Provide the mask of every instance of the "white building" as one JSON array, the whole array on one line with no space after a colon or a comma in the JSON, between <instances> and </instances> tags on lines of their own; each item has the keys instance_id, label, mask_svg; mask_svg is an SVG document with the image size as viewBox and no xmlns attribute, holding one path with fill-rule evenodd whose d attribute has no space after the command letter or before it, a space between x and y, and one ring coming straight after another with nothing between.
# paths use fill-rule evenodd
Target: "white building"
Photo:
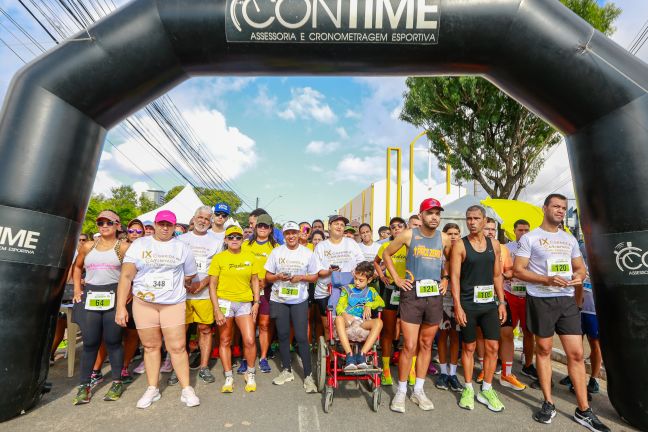
<instances>
[{"instance_id":1,"label":"white building","mask_svg":"<svg viewBox=\"0 0 648 432\"><path fill-rule=\"evenodd\" d=\"M157 205L160 206L164 204L164 199L165 193L164 191L156 190L148 190L142 193L142 195L148 199L152 201Z\"/></svg>"}]
</instances>

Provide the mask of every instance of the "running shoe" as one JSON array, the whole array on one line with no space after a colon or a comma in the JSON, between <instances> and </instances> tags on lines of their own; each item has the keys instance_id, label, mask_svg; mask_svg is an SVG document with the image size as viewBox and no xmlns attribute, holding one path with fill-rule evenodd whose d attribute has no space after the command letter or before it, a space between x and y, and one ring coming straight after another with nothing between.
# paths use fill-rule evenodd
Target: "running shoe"
<instances>
[{"instance_id":1,"label":"running shoe","mask_svg":"<svg viewBox=\"0 0 648 432\"><path fill-rule=\"evenodd\" d=\"M272 380L273 384L278 385L282 385L288 382L294 381L294 375L291 371L287 369L283 369L279 375Z\"/></svg>"},{"instance_id":2,"label":"running shoe","mask_svg":"<svg viewBox=\"0 0 648 432\"><path fill-rule=\"evenodd\" d=\"M498 359L496 364L495 375L500 375L502 371L502 365L500 360Z\"/></svg>"},{"instance_id":3,"label":"running shoe","mask_svg":"<svg viewBox=\"0 0 648 432\"><path fill-rule=\"evenodd\" d=\"M413 403L419 406L419 408L425 411L433 410L434 406L432 402L426 395L423 389L421 389L413 392L410 399Z\"/></svg>"},{"instance_id":4,"label":"running shoe","mask_svg":"<svg viewBox=\"0 0 648 432\"><path fill-rule=\"evenodd\" d=\"M303 386L305 390L306 393L316 393L318 392L317 387L312 376L310 375L309 375L305 377Z\"/></svg>"},{"instance_id":5,"label":"running shoe","mask_svg":"<svg viewBox=\"0 0 648 432\"><path fill-rule=\"evenodd\" d=\"M357 370L357 366L355 363L355 356L350 353L346 355L344 370L346 371L350 371Z\"/></svg>"},{"instance_id":6,"label":"running shoe","mask_svg":"<svg viewBox=\"0 0 648 432\"><path fill-rule=\"evenodd\" d=\"M542 406L540 410L534 414L533 419L538 422L546 424L551 424L552 420L556 415L556 410L554 404L544 401Z\"/></svg>"},{"instance_id":7,"label":"running shoe","mask_svg":"<svg viewBox=\"0 0 648 432\"><path fill-rule=\"evenodd\" d=\"M502 375L499 377L499 381L502 386L510 388L515 391L522 391L526 389L526 385L519 381L515 375L511 374L512 375Z\"/></svg>"},{"instance_id":8,"label":"running shoe","mask_svg":"<svg viewBox=\"0 0 648 432\"><path fill-rule=\"evenodd\" d=\"M538 380L538 376L537 371L534 365L530 364L529 366L524 366L521 371L522 375L524 375L527 377L537 381Z\"/></svg>"},{"instance_id":9,"label":"running shoe","mask_svg":"<svg viewBox=\"0 0 648 432\"><path fill-rule=\"evenodd\" d=\"M138 374L140 375L145 373L145 365L143 360L134 370L133 368L133 373Z\"/></svg>"},{"instance_id":10,"label":"running shoe","mask_svg":"<svg viewBox=\"0 0 648 432\"><path fill-rule=\"evenodd\" d=\"M121 396L124 390L124 384L120 381L113 381L111 387L105 395L103 399L105 401L117 401Z\"/></svg>"},{"instance_id":11,"label":"running shoe","mask_svg":"<svg viewBox=\"0 0 648 432\"><path fill-rule=\"evenodd\" d=\"M233 385L234 381L232 376L226 376L225 381L221 389L222 394L223 393L233 393Z\"/></svg>"},{"instance_id":12,"label":"running shoe","mask_svg":"<svg viewBox=\"0 0 648 432\"><path fill-rule=\"evenodd\" d=\"M246 373L248 368L248 365L246 360L244 359L242 359L240 365L237 370L236 373L240 375L242 375Z\"/></svg>"},{"instance_id":13,"label":"running shoe","mask_svg":"<svg viewBox=\"0 0 648 432\"><path fill-rule=\"evenodd\" d=\"M246 373L246 382L245 391L248 392L255 392L257 388L255 378L255 374L253 373Z\"/></svg>"},{"instance_id":14,"label":"running shoe","mask_svg":"<svg viewBox=\"0 0 648 432\"><path fill-rule=\"evenodd\" d=\"M568 375L559 381L560 386L561 385L568 386L572 386L572 383L570 378Z\"/></svg>"},{"instance_id":15,"label":"running shoe","mask_svg":"<svg viewBox=\"0 0 648 432\"><path fill-rule=\"evenodd\" d=\"M592 395L588 390L587 392L587 399L588 401L592 401ZM569 387L569 391L574 394L575 394L575 390L573 385L570 385Z\"/></svg>"},{"instance_id":16,"label":"running shoe","mask_svg":"<svg viewBox=\"0 0 648 432\"><path fill-rule=\"evenodd\" d=\"M458 378L457 375L451 375L450 377L449 375L448 383L450 388L453 392L457 392L460 393L463 391L463 387L460 383Z\"/></svg>"},{"instance_id":17,"label":"running shoe","mask_svg":"<svg viewBox=\"0 0 648 432\"><path fill-rule=\"evenodd\" d=\"M438 374L439 372L433 362L430 362L427 373L428 375L432 375L433 376Z\"/></svg>"},{"instance_id":18,"label":"running shoe","mask_svg":"<svg viewBox=\"0 0 648 432\"><path fill-rule=\"evenodd\" d=\"M576 422L582 425L592 431L610 432L610 428L603 424L593 412L590 407L584 411L579 410L581 409L576 408L575 412L573 417Z\"/></svg>"},{"instance_id":19,"label":"running shoe","mask_svg":"<svg viewBox=\"0 0 648 432\"><path fill-rule=\"evenodd\" d=\"M136 407L142 409L148 408L152 403L158 401L161 397L159 389L153 386L149 386L142 397L137 401Z\"/></svg>"},{"instance_id":20,"label":"running shoe","mask_svg":"<svg viewBox=\"0 0 648 432\"><path fill-rule=\"evenodd\" d=\"M214 347L210 355L210 358L213 359L218 359L219 357L219 347Z\"/></svg>"},{"instance_id":21,"label":"running shoe","mask_svg":"<svg viewBox=\"0 0 648 432\"><path fill-rule=\"evenodd\" d=\"M474 410L474 401L475 397L473 388L468 387L464 387L461 396L459 403L459 407L469 410Z\"/></svg>"},{"instance_id":22,"label":"running shoe","mask_svg":"<svg viewBox=\"0 0 648 432\"><path fill-rule=\"evenodd\" d=\"M189 364L190 370L196 370L200 369L201 359L201 354L199 350L193 352L189 354Z\"/></svg>"},{"instance_id":23,"label":"running shoe","mask_svg":"<svg viewBox=\"0 0 648 432\"><path fill-rule=\"evenodd\" d=\"M268 351L267 356L268 359L274 359L276 357L276 353L275 349L272 348L272 345Z\"/></svg>"},{"instance_id":24,"label":"running shoe","mask_svg":"<svg viewBox=\"0 0 648 432\"><path fill-rule=\"evenodd\" d=\"M82 384L77 387L77 394L73 400L73 405L86 404L90 402L92 394L91 393L92 387L88 384Z\"/></svg>"},{"instance_id":25,"label":"running shoe","mask_svg":"<svg viewBox=\"0 0 648 432\"><path fill-rule=\"evenodd\" d=\"M393 384L393 379L391 375L384 375L384 372L383 375L381 377L381 385L386 386L392 386Z\"/></svg>"},{"instance_id":26,"label":"running shoe","mask_svg":"<svg viewBox=\"0 0 648 432\"><path fill-rule=\"evenodd\" d=\"M390 406L391 410L396 412L405 413L405 407L406 393L404 392L397 391L392 399Z\"/></svg>"},{"instance_id":27,"label":"running shoe","mask_svg":"<svg viewBox=\"0 0 648 432\"><path fill-rule=\"evenodd\" d=\"M596 378L590 377L587 387L587 389L588 393L593 394L598 394L600 391L600 387L598 382Z\"/></svg>"},{"instance_id":28,"label":"running shoe","mask_svg":"<svg viewBox=\"0 0 648 432\"><path fill-rule=\"evenodd\" d=\"M268 361L266 358L262 358L259 362L259 368L262 373L270 373L272 370L271 366L270 366Z\"/></svg>"},{"instance_id":29,"label":"running shoe","mask_svg":"<svg viewBox=\"0 0 648 432\"><path fill-rule=\"evenodd\" d=\"M449 376L446 374L441 374L436 378L435 383L435 387L442 390L448 390L449 386Z\"/></svg>"},{"instance_id":30,"label":"running shoe","mask_svg":"<svg viewBox=\"0 0 648 432\"><path fill-rule=\"evenodd\" d=\"M364 354L360 353L359 353L355 355L355 362L358 369L367 369L368 367L367 358Z\"/></svg>"},{"instance_id":31,"label":"running shoe","mask_svg":"<svg viewBox=\"0 0 648 432\"><path fill-rule=\"evenodd\" d=\"M167 380L167 384L170 386L174 386L178 384L179 380L175 371L174 369L171 374Z\"/></svg>"},{"instance_id":32,"label":"running shoe","mask_svg":"<svg viewBox=\"0 0 648 432\"><path fill-rule=\"evenodd\" d=\"M477 383L481 384L483 382L484 378L484 373L483 369L482 369L479 374L476 380Z\"/></svg>"},{"instance_id":33,"label":"running shoe","mask_svg":"<svg viewBox=\"0 0 648 432\"><path fill-rule=\"evenodd\" d=\"M167 354L160 368L160 372L165 373L167 373L172 372L173 368L171 361L170 356Z\"/></svg>"},{"instance_id":34,"label":"running shoe","mask_svg":"<svg viewBox=\"0 0 648 432\"><path fill-rule=\"evenodd\" d=\"M186 404L187 407L194 407L200 405L200 401L196 394L194 390L191 386L189 386L182 389L181 398L180 397L181 402Z\"/></svg>"},{"instance_id":35,"label":"running shoe","mask_svg":"<svg viewBox=\"0 0 648 432\"><path fill-rule=\"evenodd\" d=\"M133 376L129 373L129 371L127 367L123 367L121 373L121 379L123 384L129 384L133 382L134 380Z\"/></svg>"},{"instance_id":36,"label":"running shoe","mask_svg":"<svg viewBox=\"0 0 648 432\"><path fill-rule=\"evenodd\" d=\"M391 364L396 365L398 365L400 355L400 351L398 350L393 353L390 362L391 360Z\"/></svg>"},{"instance_id":37,"label":"running shoe","mask_svg":"<svg viewBox=\"0 0 648 432\"><path fill-rule=\"evenodd\" d=\"M104 380L103 374L102 374L101 370L93 370L90 377L90 387L94 389L97 385L101 384Z\"/></svg>"},{"instance_id":38,"label":"running shoe","mask_svg":"<svg viewBox=\"0 0 648 432\"><path fill-rule=\"evenodd\" d=\"M198 377L202 379L204 383L211 383L215 382L215 378L211 372L209 368L205 367L204 368L200 368L198 375Z\"/></svg>"},{"instance_id":39,"label":"running shoe","mask_svg":"<svg viewBox=\"0 0 648 432\"><path fill-rule=\"evenodd\" d=\"M488 409L494 412L499 412L503 411L505 407L500 400L497 394L493 388L486 390L481 390L477 396L477 400L488 407Z\"/></svg>"},{"instance_id":40,"label":"running shoe","mask_svg":"<svg viewBox=\"0 0 648 432\"><path fill-rule=\"evenodd\" d=\"M233 358L241 357L241 351L240 346L236 345L237 346L233 346L231 350L231 354Z\"/></svg>"}]
</instances>

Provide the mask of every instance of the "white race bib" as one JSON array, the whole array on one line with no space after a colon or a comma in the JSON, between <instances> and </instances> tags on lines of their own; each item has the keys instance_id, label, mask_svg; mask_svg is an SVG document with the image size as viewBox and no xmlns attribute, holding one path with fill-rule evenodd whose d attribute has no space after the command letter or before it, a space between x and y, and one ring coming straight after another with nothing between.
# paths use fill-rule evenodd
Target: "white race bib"
<instances>
[{"instance_id":1,"label":"white race bib","mask_svg":"<svg viewBox=\"0 0 648 432\"><path fill-rule=\"evenodd\" d=\"M231 313L231 301L226 300L222 299L218 299L218 305L221 312L227 319Z\"/></svg>"},{"instance_id":2,"label":"white race bib","mask_svg":"<svg viewBox=\"0 0 648 432\"><path fill-rule=\"evenodd\" d=\"M494 285L485 285L483 286L474 286L474 303L490 303L494 301Z\"/></svg>"},{"instance_id":3,"label":"white race bib","mask_svg":"<svg viewBox=\"0 0 648 432\"><path fill-rule=\"evenodd\" d=\"M85 309L95 311L105 311L109 310L113 308L115 304L115 294L113 291L107 292L96 292L88 291L86 294Z\"/></svg>"},{"instance_id":4,"label":"white race bib","mask_svg":"<svg viewBox=\"0 0 648 432\"><path fill-rule=\"evenodd\" d=\"M297 300L300 295L300 289L298 285L294 284L287 283L287 284L280 286L278 290L278 295L280 299L287 300Z\"/></svg>"},{"instance_id":5,"label":"white race bib","mask_svg":"<svg viewBox=\"0 0 648 432\"><path fill-rule=\"evenodd\" d=\"M393 289L392 292L390 299L390 304L396 306L400 304L400 291L397 289Z\"/></svg>"},{"instance_id":6,"label":"white race bib","mask_svg":"<svg viewBox=\"0 0 648 432\"><path fill-rule=\"evenodd\" d=\"M209 264L208 259L207 257L196 257L196 259L197 273L201 273L205 274L208 273Z\"/></svg>"},{"instance_id":7,"label":"white race bib","mask_svg":"<svg viewBox=\"0 0 648 432\"><path fill-rule=\"evenodd\" d=\"M156 273L152 273L146 274L145 281L146 288L152 292L158 297L163 293L170 292L173 288L173 271L165 271L167 272Z\"/></svg>"},{"instance_id":8,"label":"white race bib","mask_svg":"<svg viewBox=\"0 0 648 432\"><path fill-rule=\"evenodd\" d=\"M571 279L573 274L571 260L568 258L548 258L547 261L547 266L548 276L556 276L565 277Z\"/></svg>"},{"instance_id":9,"label":"white race bib","mask_svg":"<svg viewBox=\"0 0 648 432\"><path fill-rule=\"evenodd\" d=\"M512 281L511 284L511 293L517 296L522 297L526 296L526 292L527 288L526 283L519 281Z\"/></svg>"},{"instance_id":10,"label":"white race bib","mask_svg":"<svg viewBox=\"0 0 648 432\"><path fill-rule=\"evenodd\" d=\"M422 297L439 296L440 292L438 282L434 280L427 279L425 280L416 281L416 293L417 297Z\"/></svg>"}]
</instances>

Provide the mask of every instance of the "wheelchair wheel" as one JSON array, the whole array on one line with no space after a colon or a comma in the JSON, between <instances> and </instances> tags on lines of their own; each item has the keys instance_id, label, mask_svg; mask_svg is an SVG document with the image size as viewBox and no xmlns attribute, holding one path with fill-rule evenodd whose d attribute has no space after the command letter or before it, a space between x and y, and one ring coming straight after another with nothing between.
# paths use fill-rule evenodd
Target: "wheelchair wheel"
<instances>
[{"instance_id":1,"label":"wheelchair wheel","mask_svg":"<svg viewBox=\"0 0 648 432\"><path fill-rule=\"evenodd\" d=\"M324 412L327 413L330 411L330 407L332 406L333 402L333 396L334 392L332 387L327 386L325 391L324 406Z\"/></svg>"},{"instance_id":2,"label":"wheelchair wheel","mask_svg":"<svg viewBox=\"0 0 648 432\"><path fill-rule=\"evenodd\" d=\"M377 413L380 404L381 402L381 391L379 387L372 392L372 410Z\"/></svg>"},{"instance_id":3,"label":"wheelchair wheel","mask_svg":"<svg viewBox=\"0 0 648 432\"><path fill-rule=\"evenodd\" d=\"M322 392L324 389L326 381L326 369L327 353L328 349L324 337L320 336L318 343L317 352L316 366L317 382L317 388L319 392Z\"/></svg>"}]
</instances>

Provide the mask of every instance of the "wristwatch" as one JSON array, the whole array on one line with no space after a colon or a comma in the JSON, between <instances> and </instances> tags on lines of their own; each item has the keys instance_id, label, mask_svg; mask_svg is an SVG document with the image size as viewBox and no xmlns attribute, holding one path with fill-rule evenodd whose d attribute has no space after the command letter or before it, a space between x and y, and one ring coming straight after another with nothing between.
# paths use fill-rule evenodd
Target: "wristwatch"
<instances>
[{"instance_id":1,"label":"wristwatch","mask_svg":"<svg viewBox=\"0 0 648 432\"><path fill-rule=\"evenodd\" d=\"M260 306L261 301L259 300L253 301L254 304L259 304Z\"/></svg>"},{"instance_id":2,"label":"wristwatch","mask_svg":"<svg viewBox=\"0 0 648 432\"><path fill-rule=\"evenodd\" d=\"M501 300L497 299L496 302L496 303L498 306L501 305L507 305L507 304L506 300L499 301Z\"/></svg>"},{"instance_id":3,"label":"wristwatch","mask_svg":"<svg viewBox=\"0 0 648 432\"><path fill-rule=\"evenodd\" d=\"M450 280L451 278L449 275L445 275L440 278L443 279Z\"/></svg>"}]
</instances>

